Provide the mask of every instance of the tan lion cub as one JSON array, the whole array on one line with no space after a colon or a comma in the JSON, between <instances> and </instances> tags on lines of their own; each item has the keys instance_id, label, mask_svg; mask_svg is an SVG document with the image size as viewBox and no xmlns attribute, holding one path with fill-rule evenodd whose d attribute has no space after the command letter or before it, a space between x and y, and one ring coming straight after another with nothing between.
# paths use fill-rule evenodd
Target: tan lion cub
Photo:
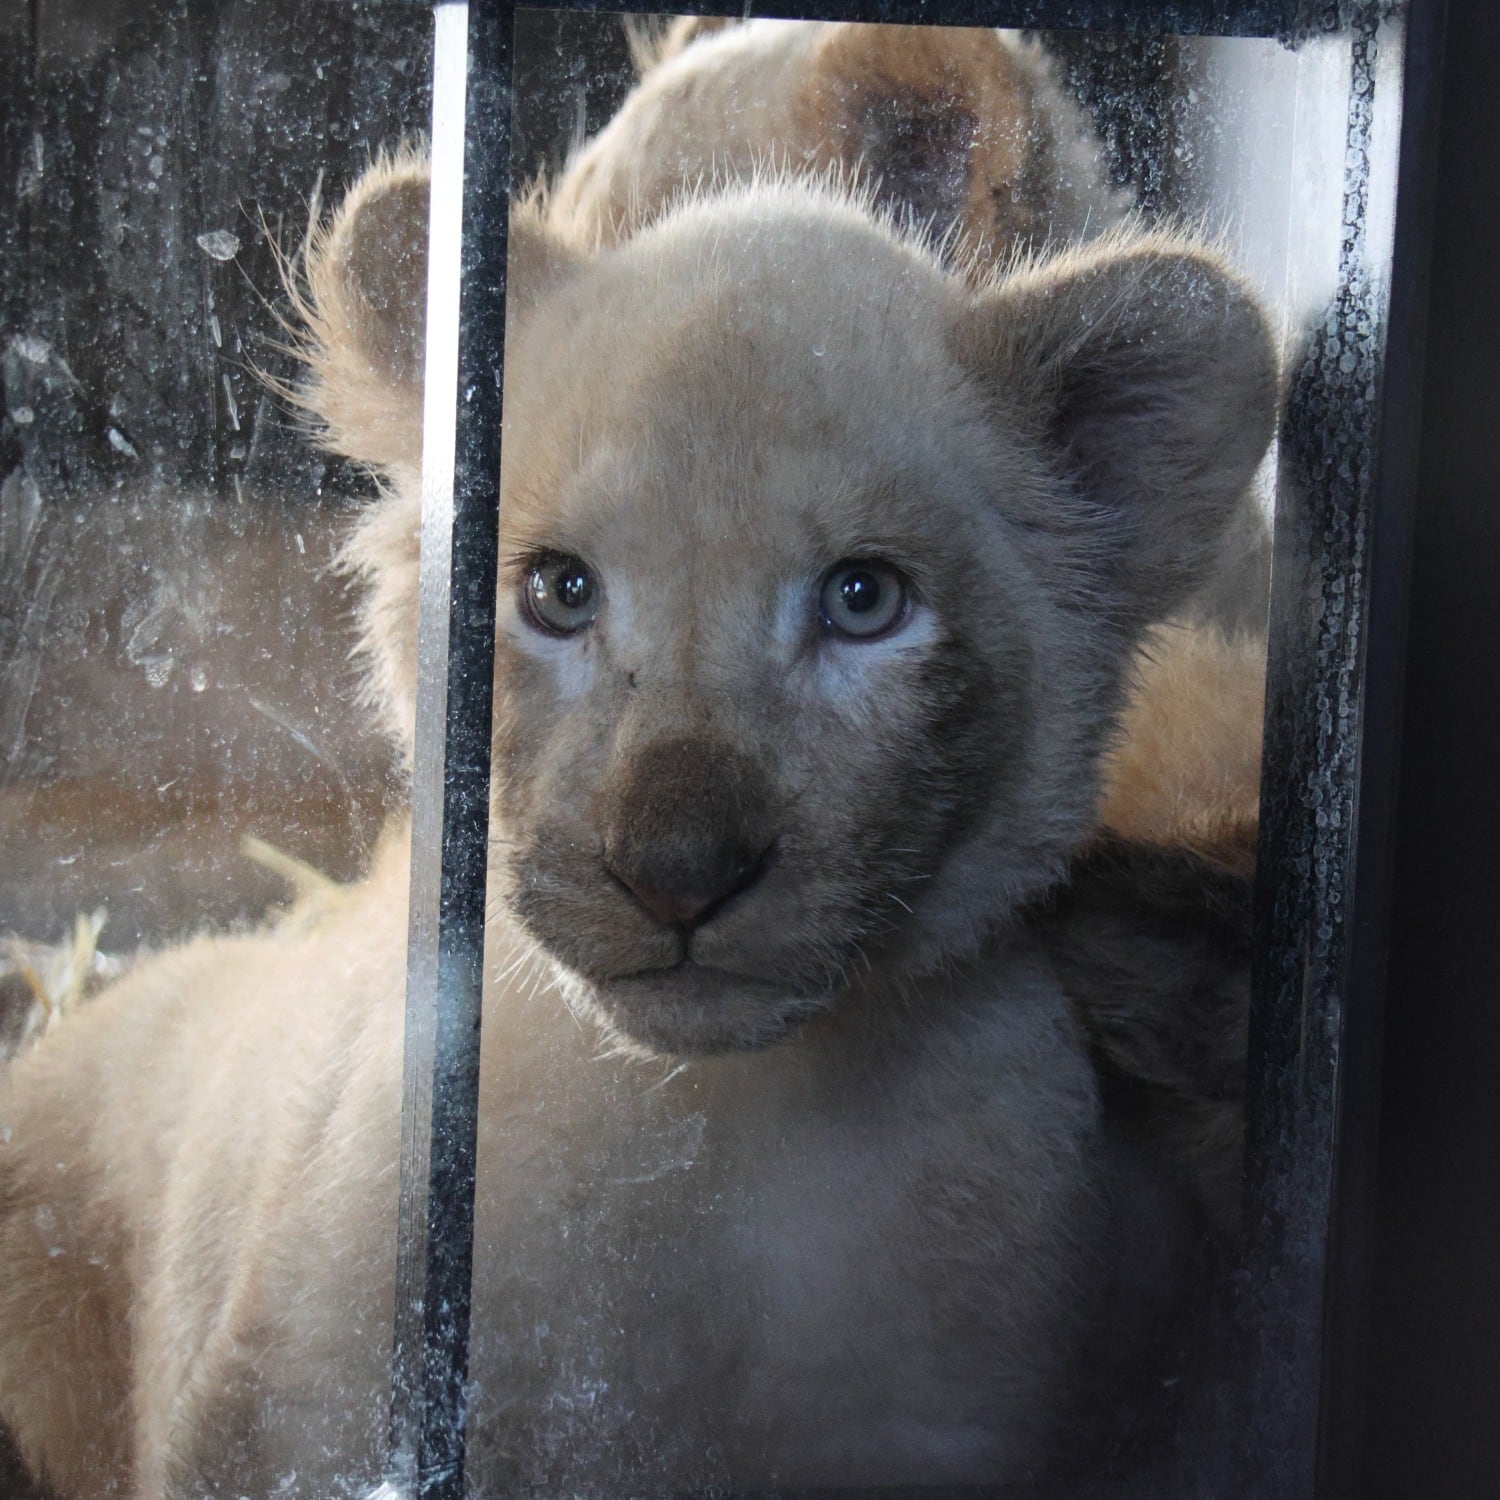
<instances>
[{"instance_id":1,"label":"tan lion cub","mask_svg":"<svg viewBox=\"0 0 1500 1500\"><path fill-rule=\"evenodd\" d=\"M571 160L557 186L552 217L578 238L612 244L658 216L687 186L746 177L769 164L794 174L857 166L881 203L949 235L953 261L1006 259L1019 244L1081 240L1116 225L1128 205L1128 195L1107 185L1100 146L1080 109L1057 86L1041 48L994 28L958 28L757 20L741 24L680 17L663 34L638 40L642 79L604 130Z\"/></svg>"},{"instance_id":2,"label":"tan lion cub","mask_svg":"<svg viewBox=\"0 0 1500 1500\"><path fill-rule=\"evenodd\" d=\"M1263 316L1214 256L1180 240L1122 236L974 288L857 201L807 184L763 183L687 204L618 248L590 251L516 211L503 489L494 826L483 1076L470 1476L477 1495L1005 1481L1032 1474L1077 1438L1075 1396L1109 1376L1090 1330L1149 1293L1120 1270L1132 1182L1152 1169L1106 1127L1090 1063L1034 918L1019 915L1094 828L1099 771L1134 642L1200 581L1272 428L1275 361ZM316 919L194 944L149 960L14 1065L0 1097L0 1411L34 1470L64 1496L354 1495L379 1477L392 1313L406 875L399 839L358 889ZM411 734L425 169L409 158L375 168L312 254L315 401L339 447L388 471L394 490L366 519L356 552L372 583L369 627L393 727Z\"/></svg>"}]
</instances>

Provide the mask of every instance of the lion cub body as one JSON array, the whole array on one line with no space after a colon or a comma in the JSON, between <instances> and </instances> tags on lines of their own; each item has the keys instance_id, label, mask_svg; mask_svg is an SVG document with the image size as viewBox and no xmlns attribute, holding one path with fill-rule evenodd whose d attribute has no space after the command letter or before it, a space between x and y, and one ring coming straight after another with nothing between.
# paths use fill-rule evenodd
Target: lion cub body
<instances>
[{"instance_id":1,"label":"lion cub body","mask_svg":"<svg viewBox=\"0 0 1500 1500\"><path fill-rule=\"evenodd\" d=\"M851 1021L784 1047L678 1065L602 1055L596 1038L527 973L486 989L475 1298L473 1478L481 1495L521 1482L608 1491L649 1478L653 1491L735 1482L923 1482L1007 1473L1036 1451L1086 1315L1106 1217L1101 1187L1075 1166L1096 1136L1095 1088L1075 1035L1039 962L1010 963L1004 1016L977 996L917 1029ZM200 943L154 960L18 1065L6 1097L9 1211L0 1228L0 1400L29 1460L67 1495L300 1494L356 1494L379 1476L392 1326L403 994L405 844L392 843L369 879L310 925ZM491 973L510 967L516 940L502 925L491 933Z\"/></svg>"},{"instance_id":2,"label":"lion cub body","mask_svg":"<svg viewBox=\"0 0 1500 1500\"><path fill-rule=\"evenodd\" d=\"M476 1492L656 1493L696 1488L1002 1481L1027 1475L1060 1440L1088 1331L1119 1268L1119 1158L1065 994L1019 908L1051 885L1094 827L1100 770L1137 638L1203 579L1270 430L1275 371L1263 319L1213 256L1172 239L1121 239L974 289L856 200L773 181L687 205L621 247L597 253L530 214L513 222L493 815L479 1170L470 1474ZM205 940L151 960L14 1065L0 1089L0 1411L31 1465L65 1495L354 1494L378 1478L392 1311L405 913L404 849L394 842L363 886L260 935ZM396 487L367 518L354 554L373 582L367 627L391 724L411 735L415 436L425 169L408 159L378 167L313 251L315 400L343 450L384 467ZM831 627L826 582L851 557L904 582L900 612L867 640ZM597 612L576 630L546 626L528 603L559 557L588 572ZM729 896L681 921L656 915L742 850Z\"/></svg>"}]
</instances>

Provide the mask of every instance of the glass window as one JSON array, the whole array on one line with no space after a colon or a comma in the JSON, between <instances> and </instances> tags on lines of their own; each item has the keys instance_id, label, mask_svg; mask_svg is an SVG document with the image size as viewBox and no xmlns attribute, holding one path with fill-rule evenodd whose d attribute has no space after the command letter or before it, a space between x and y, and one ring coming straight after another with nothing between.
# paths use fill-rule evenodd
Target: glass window
<instances>
[{"instance_id":1,"label":"glass window","mask_svg":"<svg viewBox=\"0 0 1500 1500\"><path fill-rule=\"evenodd\" d=\"M88 1129L55 1156L67 1171L6 1218L5 1424L59 1492L102 1496L135 1475L143 1493L201 1493L212 1472L250 1473L223 1411L236 1361L268 1370L249 1287L236 1281L232 1240L254 1220L313 1247L317 1225L277 1219L269 1205L277 1151L255 1121L278 1119L285 1166L306 1170L333 1098L317 1085L318 984L302 967L312 935L368 873L383 827L405 798L398 760L363 703L365 671L356 664L358 594L336 560L351 524L379 488L373 473L319 445L292 389L305 381L293 300L308 230L365 170L373 151L428 127L433 16L419 6L45 1L0 17L4 206L0 211L0 353L5 393L0 435L0 1015L7 1055L6 1195L51 1127ZM369 1283L367 1409L355 1410L355 1379L317 1381L331 1415L384 1447L391 1318L388 1265L376 1281L351 1269L347 1247L327 1242L333 1274ZM189 1368L203 1372L205 1405L186 1418L192 1487L162 1471L163 1412L135 1427L122 1382L127 1347L180 1394ZM219 1216L178 1196L194 1175L214 1184L236 1225L197 1270L202 1300L191 1313L172 1285L173 1238ZM109 1057L104 1078L31 1095L27 1071L99 1045ZM365 1199L382 1261L394 1254L395 1167ZM267 1028L305 1040L307 1068L254 1060ZM168 1015L176 1004L227 1029L202 1052ZM78 1219L94 1176L117 1205L100 1221ZM380 934L399 991L404 929ZM204 1347L198 1313L218 1319L221 1357ZM255 1075L276 1079L262 1113L252 1101ZM20 1457L0 1490L23 1495ZM148 1274L165 1277L158 1301L143 1288ZM277 1111L301 1098L300 1125ZM269 978L266 954L292 966Z\"/></svg>"},{"instance_id":2,"label":"glass window","mask_svg":"<svg viewBox=\"0 0 1500 1500\"><path fill-rule=\"evenodd\" d=\"M0 233L5 413L0 434L0 1046L0 1407L16 1479L79 1495L585 1494L1019 1486L1023 1492L1187 1496L1265 1482L1267 1432L1294 1489L1313 1473L1334 1177L1340 1053L1366 997L1349 989L1370 533L1392 251L1404 30L1376 6L1296 32L1261 4L1174 7L1171 32L1087 29L1129 8L999 6L1033 31L526 10L219 0L136 8L42 0L6 34L4 170L19 192Z\"/></svg>"}]
</instances>

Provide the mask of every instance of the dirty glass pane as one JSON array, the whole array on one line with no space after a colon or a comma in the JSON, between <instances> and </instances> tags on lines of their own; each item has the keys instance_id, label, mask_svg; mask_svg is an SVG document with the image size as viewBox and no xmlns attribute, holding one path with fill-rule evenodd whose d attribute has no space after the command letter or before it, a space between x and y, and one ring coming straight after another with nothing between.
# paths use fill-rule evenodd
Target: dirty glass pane
<instances>
[{"instance_id":1,"label":"dirty glass pane","mask_svg":"<svg viewBox=\"0 0 1500 1500\"><path fill-rule=\"evenodd\" d=\"M378 1452L387 1419L394 1169L363 1195L376 1244L366 1253L271 1205L275 1172L329 1158L322 1136L344 1093L316 1058L330 1024L311 958L404 802L400 761L369 706L357 657L359 594L337 557L380 483L367 467L314 441L296 305L307 233L381 150L421 135L430 120L431 14L419 6L240 0L42 0L0 7L0 628L0 1050L8 1058L0 1280L6 1286L0 1405L20 1447L65 1494L125 1493L132 1449L141 1493L165 1493L166 1410L136 1419L120 1400L126 1347L182 1402L191 1370L203 1396L171 1445L198 1485L244 1466L232 1388L252 1367L265 1379L279 1356L257 1299L301 1286L300 1255L361 1287L341 1313L366 1341L372 1365L356 1374L328 1366L304 1387L318 1394L307 1432L341 1432ZM234 1225L190 1272L202 1304L190 1310L171 1279L183 1239L209 1224ZM361 944L385 955L398 1008L404 924L363 917ZM235 1248L263 1231L281 1248L255 1272ZM56 1160L57 1179L18 1188L39 1149ZM0 1463L0 1493L29 1494L17 1472ZM55 1096L36 1078L51 1056L61 1072ZM276 1422L303 1424L288 1386ZM116 1194L101 1223L84 1206ZM67 1151L47 1133L79 1128ZM204 1348L200 1314L217 1328Z\"/></svg>"},{"instance_id":2,"label":"dirty glass pane","mask_svg":"<svg viewBox=\"0 0 1500 1500\"><path fill-rule=\"evenodd\" d=\"M1363 547L1392 216L1402 34L1392 21L1249 40L1226 5L1193 35L959 30L517 13L490 843L465 1475L431 1476L435 1493L636 1494L1014 1485L1018 1493L1182 1496L1305 1482L1315 1418L1359 700ZM426 6L189 0L140 8L47 0L5 20L3 284L5 412L0 438L0 996L0 1400L18 1492L38 1473L61 1495L403 1495L412 1475L386 1452L395 1302L407 893L435 890L437 824L409 834L412 787L442 790L442 724L416 721L446 648L416 617L440 474L422 392L464 248L429 222L429 165L434 21Z\"/></svg>"}]
</instances>

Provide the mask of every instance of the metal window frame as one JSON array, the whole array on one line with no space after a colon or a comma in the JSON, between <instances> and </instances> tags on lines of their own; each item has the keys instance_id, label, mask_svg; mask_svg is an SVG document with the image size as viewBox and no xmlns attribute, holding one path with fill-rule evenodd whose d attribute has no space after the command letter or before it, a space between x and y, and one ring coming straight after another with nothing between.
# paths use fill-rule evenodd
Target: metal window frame
<instances>
[{"instance_id":1,"label":"metal window frame","mask_svg":"<svg viewBox=\"0 0 1500 1500\"><path fill-rule=\"evenodd\" d=\"M1285 436L1294 461L1333 463L1334 484L1280 487L1273 590L1247 1120L1248 1251L1240 1272L1241 1414L1235 1429L1237 1493L1297 1496L1349 1494L1358 1459L1386 934L1423 339L1435 112L1446 0L881 0L768 0L752 8L763 17L1282 38L1346 32L1352 37L1349 149L1368 145L1369 98L1353 93L1381 23L1405 12L1404 98L1389 304L1369 327L1357 174L1346 179L1347 240L1328 334L1354 353L1353 366L1315 390L1303 379L1290 406ZM452 1500L462 1496L489 793L514 23L512 0L453 0L467 33L467 102L463 120L461 270L454 363L445 371L453 428L453 475L425 479L422 580L423 659L442 664L423 679L417 739L397 1310L392 1403L392 1478L416 1494ZM724 0L675 0L673 12L739 17L752 9ZM549 10L614 11L610 0L550 0Z\"/></svg>"}]
</instances>

